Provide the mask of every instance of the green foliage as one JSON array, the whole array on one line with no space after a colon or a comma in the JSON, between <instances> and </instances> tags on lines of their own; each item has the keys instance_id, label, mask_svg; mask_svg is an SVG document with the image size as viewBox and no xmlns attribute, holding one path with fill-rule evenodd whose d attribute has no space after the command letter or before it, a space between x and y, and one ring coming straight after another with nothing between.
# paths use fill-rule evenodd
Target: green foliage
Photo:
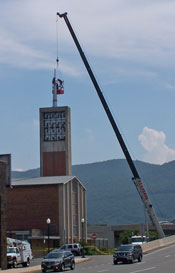
<instances>
[{"instance_id":1,"label":"green foliage","mask_svg":"<svg viewBox=\"0 0 175 273\"><path fill-rule=\"evenodd\" d=\"M137 229L129 229L131 230L127 230L120 233L119 240L120 244L129 244L130 242L130 240L131 236L136 235L140 234L139 233L139 230Z\"/></svg>"},{"instance_id":2,"label":"green foliage","mask_svg":"<svg viewBox=\"0 0 175 273\"><path fill-rule=\"evenodd\" d=\"M92 255L105 254L101 252L103 251L100 251L97 247L93 246L86 246L88 245L84 246L84 249L85 255Z\"/></svg>"},{"instance_id":3,"label":"green foliage","mask_svg":"<svg viewBox=\"0 0 175 273\"><path fill-rule=\"evenodd\" d=\"M100 248L101 251L105 253L109 252L108 251L107 247L104 246Z\"/></svg>"},{"instance_id":4,"label":"green foliage","mask_svg":"<svg viewBox=\"0 0 175 273\"><path fill-rule=\"evenodd\" d=\"M87 255L110 255L114 253L114 250L112 249L108 249L105 247L101 247L100 249L95 246L91 246L86 244L84 247L84 254Z\"/></svg>"},{"instance_id":5,"label":"green foliage","mask_svg":"<svg viewBox=\"0 0 175 273\"><path fill-rule=\"evenodd\" d=\"M114 253L114 249L108 249L108 248L104 246L100 248L100 251L104 253L102 254L111 255Z\"/></svg>"},{"instance_id":6,"label":"green foliage","mask_svg":"<svg viewBox=\"0 0 175 273\"><path fill-rule=\"evenodd\" d=\"M149 234L149 241L153 241L154 240L159 239L159 236L157 232L155 231L150 231Z\"/></svg>"},{"instance_id":7,"label":"green foliage","mask_svg":"<svg viewBox=\"0 0 175 273\"><path fill-rule=\"evenodd\" d=\"M139 235L139 230L137 229L129 229L131 230L127 230L120 233L120 235L119 240L120 244L129 244L130 242L130 240L131 236L135 235ZM149 241L155 240L160 238L159 237L159 236L157 232L155 231L150 231L149 234Z\"/></svg>"}]
</instances>

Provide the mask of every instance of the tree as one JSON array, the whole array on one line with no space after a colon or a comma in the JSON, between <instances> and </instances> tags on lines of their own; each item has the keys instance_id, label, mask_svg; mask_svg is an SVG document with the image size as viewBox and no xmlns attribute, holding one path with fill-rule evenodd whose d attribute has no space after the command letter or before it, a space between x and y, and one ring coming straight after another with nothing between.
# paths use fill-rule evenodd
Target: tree
<instances>
[{"instance_id":1,"label":"tree","mask_svg":"<svg viewBox=\"0 0 175 273\"><path fill-rule=\"evenodd\" d=\"M126 244L130 243L130 240L131 236L136 235L140 234L139 233L139 230L137 229L131 229L129 230L128 230L121 232L119 236L119 240L120 244Z\"/></svg>"}]
</instances>

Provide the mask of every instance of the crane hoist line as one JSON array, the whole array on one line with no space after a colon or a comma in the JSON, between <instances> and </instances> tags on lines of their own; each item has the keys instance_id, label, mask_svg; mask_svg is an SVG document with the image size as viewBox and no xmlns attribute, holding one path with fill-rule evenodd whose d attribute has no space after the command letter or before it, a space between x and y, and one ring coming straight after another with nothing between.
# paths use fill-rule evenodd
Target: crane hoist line
<instances>
[{"instance_id":1,"label":"crane hoist line","mask_svg":"<svg viewBox=\"0 0 175 273\"><path fill-rule=\"evenodd\" d=\"M59 11L57 14L60 18L64 18L66 24L74 41L77 48L84 64L90 77L98 95L101 102L107 115L113 129L117 138L128 163L133 175L132 179L135 185L143 203L152 222L155 228L158 233L160 238L164 238L166 236L165 235L156 215L156 214L150 201L137 170L131 157L128 150L122 137L115 121L108 105L105 99L96 79L93 73L85 55L76 36L67 16L67 12L60 14Z\"/></svg>"}]
</instances>

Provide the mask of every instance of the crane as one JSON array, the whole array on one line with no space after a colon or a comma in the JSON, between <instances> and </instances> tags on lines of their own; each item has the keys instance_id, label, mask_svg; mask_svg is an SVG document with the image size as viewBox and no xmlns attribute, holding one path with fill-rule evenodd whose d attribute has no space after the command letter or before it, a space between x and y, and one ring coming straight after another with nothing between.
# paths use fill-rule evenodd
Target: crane
<instances>
[{"instance_id":1,"label":"crane","mask_svg":"<svg viewBox=\"0 0 175 273\"><path fill-rule=\"evenodd\" d=\"M57 14L60 18L64 18L64 20L68 28L77 48L84 64L90 77L98 95L101 102L110 122L116 136L123 152L130 168L133 175L132 179L140 196L144 206L156 230L159 235L160 238L164 238L165 236L164 232L159 222L154 209L151 203L147 193L145 189L141 179L136 168L127 148L125 143L115 121L108 105L105 99L96 79L93 73L85 55L76 36L67 16L67 12L60 14L58 11Z\"/></svg>"}]
</instances>

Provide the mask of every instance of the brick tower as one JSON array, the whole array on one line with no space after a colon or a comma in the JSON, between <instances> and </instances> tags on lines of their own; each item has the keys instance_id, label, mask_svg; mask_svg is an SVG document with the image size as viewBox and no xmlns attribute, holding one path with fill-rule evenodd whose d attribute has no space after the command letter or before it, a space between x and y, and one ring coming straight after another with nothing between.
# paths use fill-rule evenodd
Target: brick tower
<instances>
[{"instance_id":1,"label":"brick tower","mask_svg":"<svg viewBox=\"0 0 175 273\"><path fill-rule=\"evenodd\" d=\"M53 107L44 108L40 108L40 176L63 176L72 174L71 149L71 129L70 108L67 106L57 107L57 94L64 94L63 84L62 80L56 79L56 73L55 71L54 76L52 83L53 103Z\"/></svg>"}]
</instances>

